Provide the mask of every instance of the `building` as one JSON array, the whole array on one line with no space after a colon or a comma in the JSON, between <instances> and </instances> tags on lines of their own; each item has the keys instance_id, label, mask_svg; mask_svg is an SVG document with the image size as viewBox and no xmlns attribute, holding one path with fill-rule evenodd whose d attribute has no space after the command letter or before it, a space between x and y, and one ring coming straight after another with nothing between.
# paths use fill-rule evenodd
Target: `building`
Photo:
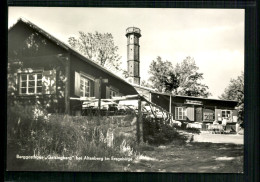
<instances>
[{"instance_id":1,"label":"building","mask_svg":"<svg viewBox=\"0 0 260 182\"><path fill-rule=\"evenodd\" d=\"M175 120L181 121L192 122L197 122L212 123L215 121L222 122L223 119L226 119L227 123L236 123L238 118L238 111L234 108L238 105L237 101L223 100L205 98L201 98L189 96L185 96L166 94L152 92L150 97L152 102L162 107L166 110L173 114Z\"/></svg>"},{"instance_id":2,"label":"building","mask_svg":"<svg viewBox=\"0 0 260 182\"><path fill-rule=\"evenodd\" d=\"M128 81L119 77L108 70L85 57L31 22L20 18L8 31L8 63L9 67L8 78L8 95L22 102L33 102L38 101L47 106L49 112L59 113L76 114L81 112L82 107L82 103L74 99L79 97L108 99L117 96L135 95L139 94L145 97L149 101L160 106L169 112L173 114L175 120L191 122L206 122L221 121L226 118L227 122L233 123L237 121L236 101L200 98L159 93L150 88L140 86L140 71L139 67L140 61L140 50L139 39L141 35L140 29L135 27L129 27L126 31L127 43Z\"/></svg>"},{"instance_id":3,"label":"building","mask_svg":"<svg viewBox=\"0 0 260 182\"><path fill-rule=\"evenodd\" d=\"M9 67L8 78L8 94L21 102L32 102L37 100L48 106L49 112L75 114L80 111L81 107L80 103L71 99L81 97L110 98L114 96L130 95L137 94L137 92L132 85L123 79L109 71L105 68L88 59L33 23L27 20L19 19L8 31L8 63Z\"/></svg>"},{"instance_id":4,"label":"building","mask_svg":"<svg viewBox=\"0 0 260 182\"><path fill-rule=\"evenodd\" d=\"M174 119L179 121L186 122L193 122L212 123L215 121L220 122L224 119L226 119L227 123L236 123L238 119L238 113L236 107L238 103L237 101L225 100L216 99L204 98L190 96L172 95L174 94L156 92L153 89L137 85L134 85L139 94L143 95L146 99L155 104L160 106L167 111L172 114Z\"/></svg>"}]
</instances>

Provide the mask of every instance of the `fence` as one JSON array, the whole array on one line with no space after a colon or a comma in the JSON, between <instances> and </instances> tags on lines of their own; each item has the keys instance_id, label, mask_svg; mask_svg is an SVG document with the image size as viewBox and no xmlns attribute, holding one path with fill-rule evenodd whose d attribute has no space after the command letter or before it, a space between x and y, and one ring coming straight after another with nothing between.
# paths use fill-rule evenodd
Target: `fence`
<instances>
[{"instance_id":1,"label":"fence","mask_svg":"<svg viewBox=\"0 0 260 182\"><path fill-rule=\"evenodd\" d=\"M126 96L118 97L114 97L111 99L96 99L95 97L91 97L71 98L71 100L75 100L80 101L81 111L81 115L90 116L117 116L124 115L135 114L136 118L136 130L137 140L139 144L143 139L143 118L147 118L153 122L161 123L167 125L173 126L172 119L172 114L167 111L161 107L149 101L140 95L130 95Z\"/></svg>"}]
</instances>

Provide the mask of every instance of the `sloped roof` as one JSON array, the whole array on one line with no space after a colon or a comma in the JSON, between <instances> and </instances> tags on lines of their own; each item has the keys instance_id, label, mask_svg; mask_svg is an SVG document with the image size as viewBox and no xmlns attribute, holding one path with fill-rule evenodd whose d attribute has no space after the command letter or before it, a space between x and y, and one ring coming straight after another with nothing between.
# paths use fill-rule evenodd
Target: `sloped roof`
<instances>
[{"instance_id":1,"label":"sloped roof","mask_svg":"<svg viewBox=\"0 0 260 182\"><path fill-rule=\"evenodd\" d=\"M172 94L164 93L159 92L151 91L151 93L155 93L156 94L170 96L170 95L174 97L180 97L194 99L208 100L221 101L236 102L238 101L232 100L227 100L221 99L207 98L200 97L190 96L176 95Z\"/></svg>"},{"instance_id":2,"label":"sloped roof","mask_svg":"<svg viewBox=\"0 0 260 182\"><path fill-rule=\"evenodd\" d=\"M132 83L131 84L132 86L138 88L142 89L153 92L154 90L155 92L155 89L143 86Z\"/></svg>"},{"instance_id":3,"label":"sloped roof","mask_svg":"<svg viewBox=\"0 0 260 182\"><path fill-rule=\"evenodd\" d=\"M113 73L104 67L90 60L83 55L79 52L60 40L55 37L38 26L30 21L25 19L26 18L19 18L15 24L8 29L8 33L9 32L20 22L21 22L32 28L32 29L41 34L48 39L52 41L58 45L82 60L105 72L113 77L114 77L132 86L130 83L118 76Z\"/></svg>"},{"instance_id":4,"label":"sloped roof","mask_svg":"<svg viewBox=\"0 0 260 182\"><path fill-rule=\"evenodd\" d=\"M177 95L169 93L165 93L154 91L156 90L148 87L140 86L141 85L132 84L133 88L134 87L140 88L146 90L151 93L162 95L176 97L180 97L194 99L210 100L219 101L238 102L234 100L215 99L213 98L207 98L199 97L191 96Z\"/></svg>"}]
</instances>

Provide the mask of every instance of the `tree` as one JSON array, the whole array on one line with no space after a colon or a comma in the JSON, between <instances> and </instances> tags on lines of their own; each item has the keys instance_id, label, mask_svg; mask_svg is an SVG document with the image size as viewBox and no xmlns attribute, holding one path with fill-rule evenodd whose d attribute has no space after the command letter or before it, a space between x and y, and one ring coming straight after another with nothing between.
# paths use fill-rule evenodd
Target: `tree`
<instances>
[{"instance_id":1,"label":"tree","mask_svg":"<svg viewBox=\"0 0 260 182\"><path fill-rule=\"evenodd\" d=\"M121 70L119 69L121 63L120 61L121 57L117 54L118 48L114 43L113 37L111 33L105 33L103 34L98 32L92 33L85 33L81 31L79 31L79 37L77 38L73 37L69 37L68 41L71 47L77 50L87 57L89 59L93 61L102 66L103 66L117 70Z\"/></svg>"},{"instance_id":2,"label":"tree","mask_svg":"<svg viewBox=\"0 0 260 182\"><path fill-rule=\"evenodd\" d=\"M140 85L144 87L147 87L150 88L148 87L152 88L153 87L150 83L145 80L142 80L140 84Z\"/></svg>"},{"instance_id":3,"label":"tree","mask_svg":"<svg viewBox=\"0 0 260 182\"><path fill-rule=\"evenodd\" d=\"M190 57L186 57L181 63L177 63L174 70L175 73L178 77L179 82L179 86L177 89L177 94L182 95L199 97L203 97L206 98L211 95L209 91L208 90L208 86L204 84L203 84L199 81L203 80L203 73L200 73L198 72L199 68L196 64L194 59Z\"/></svg>"},{"instance_id":4,"label":"tree","mask_svg":"<svg viewBox=\"0 0 260 182\"><path fill-rule=\"evenodd\" d=\"M174 88L178 87L177 81L176 83L175 83L175 79L176 75L173 72L173 68L172 63L166 60L167 61L164 61L160 58L162 57L157 57L156 61L153 60L149 67L149 74L151 74L149 80L152 84L152 87L156 89L157 91L162 92L169 92L173 91ZM177 84L175 85L173 84Z\"/></svg>"},{"instance_id":5,"label":"tree","mask_svg":"<svg viewBox=\"0 0 260 182\"><path fill-rule=\"evenodd\" d=\"M244 119L244 72L242 72L240 76L239 76L235 79L232 78L230 81L229 85L225 88L224 93L219 97L220 99L233 100L238 101L238 105L237 105L239 117L239 118L242 122Z\"/></svg>"},{"instance_id":6,"label":"tree","mask_svg":"<svg viewBox=\"0 0 260 182\"><path fill-rule=\"evenodd\" d=\"M149 80L152 84L154 88L161 92L168 92L180 95L190 96L203 97L207 97L211 94L208 91L208 86L199 82L203 79L203 73L198 73L198 68L195 63L194 58L188 57L181 62L182 63L177 63L175 67L173 67L172 63L168 61L164 61L158 56L156 61L153 60L149 68L149 74L151 74Z\"/></svg>"}]
</instances>

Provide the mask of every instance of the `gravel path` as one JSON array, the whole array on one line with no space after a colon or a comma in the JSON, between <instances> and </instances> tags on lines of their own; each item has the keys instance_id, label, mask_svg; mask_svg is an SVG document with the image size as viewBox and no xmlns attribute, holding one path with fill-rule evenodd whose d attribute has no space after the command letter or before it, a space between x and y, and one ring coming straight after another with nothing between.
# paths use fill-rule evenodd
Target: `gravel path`
<instances>
[{"instance_id":1,"label":"gravel path","mask_svg":"<svg viewBox=\"0 0 260 182\"><path fill-rule=\"evenodd\" d=\"M194 134L193 138L193 142L204 142L217 143L221 143L244 144L244 135L230 134L215 134L205 133L202 133L198 134Z\"/></svg>"}]
</instances>

